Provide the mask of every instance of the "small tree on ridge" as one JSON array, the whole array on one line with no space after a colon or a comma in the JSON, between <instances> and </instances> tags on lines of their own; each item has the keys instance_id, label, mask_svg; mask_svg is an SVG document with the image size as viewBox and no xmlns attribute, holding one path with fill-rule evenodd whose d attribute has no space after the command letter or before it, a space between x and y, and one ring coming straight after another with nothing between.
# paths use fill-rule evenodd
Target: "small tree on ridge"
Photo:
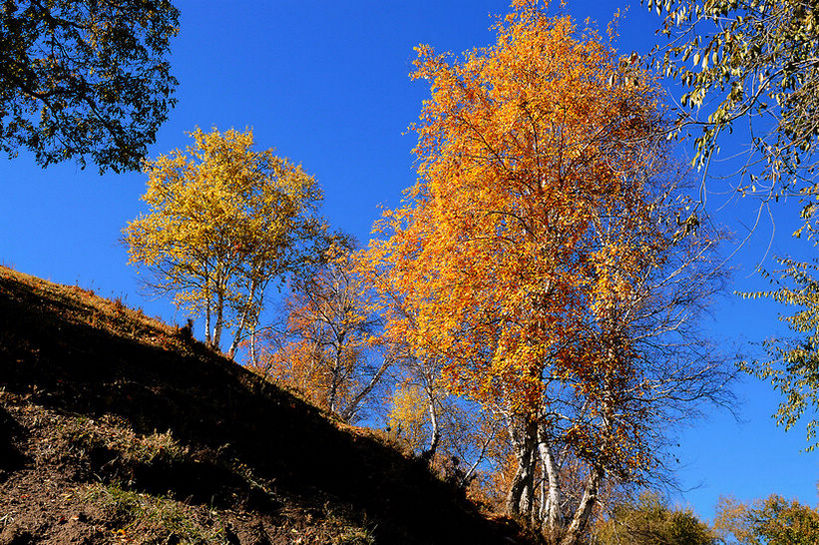
<instances>
[{"instance_id":1,"label":"small tree on ridge","mask_svg":"<svg viewBox=\"0 0 819 545\"><path fill-rule=\"evenodd\" d=\"M154 275L149 287L158 293L174 293L175 304L205 317L205 339L211 346L220 347L224 329L234 329L228 354L232 357L246 332L256 327L269 283L303 267L318 256L327 239L325 223L315 214L323 195L315 179L287 159L275 156L272 150L254 152L252 130L242 133L231 129L223 133L215 129L209 134L197 129L190 134L195 143L184 152L178 150L145 163L144 170L148 175L148 189L143 198L151 210L128 224L124 231L124 240L128 246L131 263L147 266Z\"/></svg>"}]
</instances>

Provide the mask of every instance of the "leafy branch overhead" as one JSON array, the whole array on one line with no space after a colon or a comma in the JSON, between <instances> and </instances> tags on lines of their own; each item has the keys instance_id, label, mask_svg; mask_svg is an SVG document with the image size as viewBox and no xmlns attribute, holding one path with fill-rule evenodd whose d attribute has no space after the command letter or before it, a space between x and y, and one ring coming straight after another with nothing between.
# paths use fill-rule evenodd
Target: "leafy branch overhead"
<instances>
[{"instance_id":1,"label":"leafy branch overhead","mask_svg":"<svg viewBox=\"0 0 819 545\"><path fill-rule=\"evenodd\" d=\"M698 120L692 114L682 119L677 129L702 128L696 139L698 167L705 167L719 151L719 142L742 121L748 121L748 138L739 138L747 153L747 161L740 169L739 192L761 195L765 201L791 195L800 198L802 223L793 235L807 234L816 241L819 186L817 182L817 146L819 135L819 6L810 0L644 0L647 5L665 18L662 32L670 40L660 48L664 72L688 87L682 98L683 106L708 112L708 119ZM770 382L783 398L774 418L788 430L808 412L814 415L807 420L808 450L816 448L816 412L819 407L819 304L815 262L780 258L781 269L774 274L762 273L776 285L772 290L740 294L746 298L767 298L795 310L781 317L793 334L764 341L767 358L739 364L745 372Z\"/></svg>"},{"instance_id":2,"label":"leafy branch overhead","mask_svg":"<svg viewBox=\"0 0 819 545\"><path fill-rule=\"evenodd\" d=\"M665 74L679 80L688 90L681 98L681 105L708 112L707 119L686 118L680 127L690 128L692 123L703 130L694 136L697 150L696 163L702 169L719 150L720 136L733 130L737 121L746 120L749 128L748 161L742 171L748 176L740 189L744 192L763 192L770 198L778 198L791 191L807 196L816 194L819 188L815 183L817 138L819 134L819 12L814 2L807 0L781 1L773 0L643 0L649 6L665 16L661 33L670 40L658 48L663 54L660 62ZM812 216L815 207L806 202L806 217Z\"/></svg>"},{"instance_id":3,"label":"leafy branch overhead","mask_svg":"<svg viewBox=\"0 0 819 545\"><path fill-rule=\"evenodd\" d=\"M774 273L762 272L777 289L739 294L746 299L767 298L796 309L791 313L779 317L796 336L771 338L762 343L769 358L763 361L741 362L741 368L746 372L770 383L783 396L775 416L778 424L788 430L797 424L808 410L814 416L819 409L819 282L815 279L819 266L815 263L804 263L782 258L779 262L782 268ZM812 451L819 445L816 437L817 417L813 416L806 422L808 446L805 450Z\"/></svg>"},{"instance_id":4,"label":"leafy branch overhead","mask_svg":"<svg viewBox=\"0 0 819 545\"><path fill-rule=\"evenodd\" d=\"M32 0L24 3L8 0L0 8L0 150L12 156L22 149L31 151L39 165L44 166L74 158L83 168L89 160L98 165L100 172L110 169L116 172L137 169L174 103L173 92L177 82L171 74L167 57L170 52L170 39L177 34L179 11L167 0Z\"/></svg>"}]
</instances>

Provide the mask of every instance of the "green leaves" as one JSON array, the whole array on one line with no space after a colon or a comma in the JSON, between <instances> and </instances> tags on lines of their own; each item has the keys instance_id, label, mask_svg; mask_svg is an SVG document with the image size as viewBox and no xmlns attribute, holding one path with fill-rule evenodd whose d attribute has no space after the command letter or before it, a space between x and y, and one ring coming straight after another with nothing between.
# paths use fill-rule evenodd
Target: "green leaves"
<instances>
[{"instance_id":1,"label":"green leaves","mask_svg":"<svg viewBox=\"0 0 819 545\"><path fill-rule=\"evenodd\" d=\"M767 278L780 287L774 290L738 294L745 299L767 298L782 304L794 306L797 310L791 314L781 315L780 319L795 333L796 337L771 339L762 343L769 357L767 361L739 362L740 370L769 382L783 397L775 416L778 425L784 426L786 430L792 428L810 407L814 413L819 409L819 283L814 276L819 267L816 263L803 263L780 258L781 269L774 275L763 273ZM812 443L805 449L809 451L819 446L815 436L816 417L807 422L807 440Z\"/></svg>"},{"instance_id":2,"label":"green leaves","mask_svg":"<svg viewBox=\"0 0 819 545\"><path fill-rule=\"evenodd\" d=\"M764 500L759 500L750 505L743 504L731 498L722 498L717 508L715 527L725 534L732 536L738 545L814 545L819 537L819 512L794 500L789 501L777 495L772 495Z\"/></svg>"},{"instance_id":3,"label":"green leaves","mask_svg":"<svg viewBox=\"0 0 819 545\"><path fill-rule=\"evenodd\" d=\"M751 141L751 155L742 173L748 174L759 165L761 177L768 181L772 198L811 181L813 174L806 166L812 163L819 129L814 121L819 113L819 70L815 59L819 56L818 10L807 0L784 2L772 0L699 0L657 2L649 0L645 2L649 8L661 7L665 17L662 33L671 39L657 50L663 56L658 62L664 70L689 89L680 100L683 108L699 109L707 105L712 111L706 120L697 119L693 113L678 125L677 132L690 123L701 124L705 129L695 140L698 152L694 162L698 168L705 168L711 156L716 155L719 133L741 118L748 118L752 131L764 135Z\"/></svg>"},{"instance_id":4,"label":"green leaves","mask_svg":"<svg viewBox=\"0 0 819 545\"><path fill-rule=\"evenodd\" d=\"M172 95L176 82L166 58L170 51L170 39L177 34L179 11L167 0L54 0L47 2L5 2L0 10L0 150L14 156L20 148L34 152L37 163L44 166L74 158L83 168L89 159L97 164L101 172L110 169L116 172L138 169L160 125L175 102Z\"/></svg>"},{"instance_id":5,"label":"green leaves","mask_svg":"<svg viewBox=\"0 0 819 545\"><path fill-rule=\"evenodd\" d=\"M628 543L630 545L715 545L719 542L713 531L704 523L700 521L690 509L674 509L656 495L644 493L635 500L614 505L610 517L598 525L595 534L601 545L616 545Z\"/></svg>"}]
</instances>

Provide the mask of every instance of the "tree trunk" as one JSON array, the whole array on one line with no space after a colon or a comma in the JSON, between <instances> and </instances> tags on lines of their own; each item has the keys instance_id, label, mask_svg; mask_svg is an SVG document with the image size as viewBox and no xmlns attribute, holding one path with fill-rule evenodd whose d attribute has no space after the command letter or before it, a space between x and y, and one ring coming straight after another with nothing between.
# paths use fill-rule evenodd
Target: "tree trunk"
<instances>
[{"instance_id":1,"label":"tree trunk","mask_svg":"<svg viewBox=\"0 0 819 545\"><path fill-rule=\"evenodd\" d=\"M599 486L603 471L596 466L591 468L582 497L576 509L571 522L567 528L560 541L560 545L580 545L582 536L587 524L593 508L597 504Z\"/></svg>"},{"instance_id":2,"label":"tree trunk","mask_svg":"<svg viewBox=\"0 0 819 545\"><path fill-rule=\"evenodd\" d=\"M532 418L524 416L525 420L519 434L513 432L516 430L510 429L510 435L514 445L517 464L516 472L509 489L506 500L506 510L509 515L515 517L522 515L528 516L532 507L533 467L536 460L535 452L536 442L536 423Z\"/></svg>"},{"instance_id":3,"label":"tree trunk","mask_svg":"<svg viewBox=\"0 0 819 545\"><path fill-rule=\"evenodd\" d=\"M251 284L247 299L243 309L241 318L230 346L228 354L229 358L233 358L240 342L244 329L246 326L253 304L257 287L257 281L254 279Z\"/></svg>"},{"instance_id":4,"label":"tree trunk","mask_svg":"<svg viewBox=\"0 0 819 545\"><path fill-rule=\"evenodd\" d=\"M256 343L256 335L257 331L258 319L256 325L254 325L250 334L249 359L251 366L258 369L258 357Z\"/></svg>"},{"instance_id":5,"label":"tree trunk","mask_svg":"<svg viewBox=\"0 0 819 545\"><path fill-rule=\"evenodd\" d=\"M220 289L220 291L217 295L216 320L212 342L212 346L217 349L220 349L221 335L224 321L223 312L224 297Z\"/></svg>"},{"instance_id":6,"label":"tree trunk","mask_svg":"<svg viewBox=\"0 0 819 545\"><path fill-rule=\"evenodd\" d=\"M534 477L537 460L537 453L535 448L532 448L529 460L529 466L525 473L524 484L520 500L520 515L531 521L532 517L532 512L534 508Z\"/></svg>"},{"instance_id":7,"label":"tree trunk","mask_svg":"<svg viewBox=\"0 0 819 545\"><path fill-rule=\"evenodd\" d=\"M532 526L537 527L538 525L543 526L547 516L548 505L547 488L546 484L547 480L547 472L542 461L538 489L538 498L539 504L537 510L533 510L532 521Z\"/></svg>"},{"instance_id":8,"label":"tree trunk","mask_svg":"<svg viewBox=\"0 0 819 545\"><path fill-rule=\"evenodd\" d=\"M428 410L430 417L430 423L432 428L431 435L430 444L420 456L428 462L426 463L431 463L434 458L441 436L434 399L434 392L432 391L431 386L426 391L428 399Z\"/></svg>"},{"instance_id":9,"label":"tree trunk","mask_svg":"<svg viewBox=\"0 0 819 545\"><path fill-rule=\"evenodd\" d=\"M526 480L526 473L530 465L531 451L523 448L516 454L517 462L517 468L508 492L506 500L506 513L513 517L518 517L520 514L521 499Z\"/></svg>"},{"instance_id":10,"label":"tree trunk","mask_svg":"<svg viewBox=\"0 0 819 545\"><path fill-rule=\"evenodd\" d=\"M559 475L559 466L558 462L555 458L551 445L543 430L539 426L538 433L538 445L540 457L546 477L547 494L542 506L544 512L542 519L544 528L548 536L557 536L562 528L564 523L562 518L561 507L561 495Z\"/></svg>"},{"instance_id":11,"label":"tree trunk","mask_svg":"<svg viewBox=\"0 0 819 545\"><path fill-rule=\"evenodd\" d=\"M374 388L380 380L385 371L388 369L391 363L389 359L385 358L381 365L368 383L353 399L348 405L340 416L346 422L350 423L358 411L358 406L363 400Z\"/></svg>"},{"instance_id":12,"label":"tree trunk","mask_svg":"<svg viewBox=\"0 0 819 545\"><path fill-rule=\"evenodd\" d=\"M205 340L207 345L212 346L211 316L211 300L209 294L206 300L205 325Z\"/></svg>"},{"instance_id":13,"label":"tree trunk","mask_svg":"<svg viewBox=\"0 0 819 545\"><path fill-rule=\"evenodd\" d=\"M334 414L339 414L336 406L337 402L338 389L340 380L341 368L340 370L341 362L341 353L342 349L340 345L337 345L335 350L334 361L331 373L332 375L328 403L330 412Z\"/></svg>"}]
</instances>

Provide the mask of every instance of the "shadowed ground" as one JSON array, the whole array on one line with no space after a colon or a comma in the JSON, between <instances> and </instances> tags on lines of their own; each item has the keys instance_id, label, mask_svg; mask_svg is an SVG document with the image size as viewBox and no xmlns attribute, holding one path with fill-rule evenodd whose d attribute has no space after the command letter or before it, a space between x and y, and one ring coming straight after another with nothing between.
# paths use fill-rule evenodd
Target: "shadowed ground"
<instances>
[{"instance_id":1,"label":"shadowed ground","mask_svg":"<svg viewBox=\"0 0 819 545\"><path fill-rule=\"evenodd\" d=\"M488 521L417 461L409 459L373 436L343 428L314 407L260 379L171 327L79 288L58 285L0 268L0 479L0 544L144 542L189 543L523 543L510 524Z\"/></svg>"}]
</instances>

